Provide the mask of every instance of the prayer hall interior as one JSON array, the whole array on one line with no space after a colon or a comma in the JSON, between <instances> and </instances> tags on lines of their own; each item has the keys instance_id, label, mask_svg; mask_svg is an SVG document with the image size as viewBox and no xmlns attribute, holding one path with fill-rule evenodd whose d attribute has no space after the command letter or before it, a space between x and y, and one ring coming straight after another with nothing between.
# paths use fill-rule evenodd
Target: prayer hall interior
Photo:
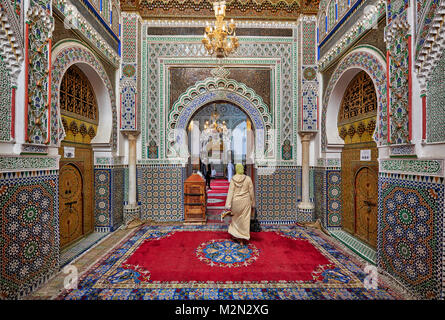
<instances>
[{"instance_id":1,"label":"prayer hall interior","mask_svg":"<svg viewBox=\"0 0 445 320\"><path fill-rule=\"evenodd\" d=\"M443 300L445 296L445 0L106 0L0 0L0 300L315 300L324 299L347 300ZM246 237L239 242L230 230L238 218L236 200L245 188ZM247 194L252 182L252 198Z\"/></svg>"}]
</instances>

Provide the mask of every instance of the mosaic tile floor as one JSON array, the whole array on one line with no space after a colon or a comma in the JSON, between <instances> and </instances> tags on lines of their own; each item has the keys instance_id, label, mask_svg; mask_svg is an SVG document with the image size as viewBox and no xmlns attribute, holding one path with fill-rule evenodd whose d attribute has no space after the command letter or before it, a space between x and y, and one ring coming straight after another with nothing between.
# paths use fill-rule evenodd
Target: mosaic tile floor
<instances>
[{"instance_id":1,"label":"mosaic tile floor","mask_svg":"<svg viewBox=\"0 0 445 320\"><path fill-rule=\"evenodd\" d=\"M210 300L272 300L311 300L315 299L358 300L376 299L380 300L399 299L412 299L403 289L384 276L379 276L378 289L365 289L364 284L367 274L363 271L367 263L353 254L346 253L341 245L320 231L296 226L263 226L265 231L281 232L291 237L306 237L319 250L333 261L338 271L322 277L315 282L287 282L227 283L223 284L215 283L182 283L176 284L156 283L137 283L131 284L125 288L118 288L120 284L110 286L107 277L107 273L110 268L119 268L122 257L136 250L141 241L162 237L171 232L179 232L185 230L208 230L221 231L227 229L227 225L185 226L177 225L146 225L134 230L118 230L74 262L79 269L80 279L76 290L64 291L63 284L64 274L62 273L28 298L29 299L116 299L130 300L137 299L160 300L183 300L187 299Z\"/></svg>"},{"instance_id":2,"label":"mosaic tile floor","mask_svg":"<svg viewBox=\"0 0 445 320\"><path fill-rule=\"evenodd\" d=\"M357 254L361 257L365 259L374 264L376 264L377 258L377 254L375 250L371 247L354 237L348 233L342 230L332 230L329 231L331 235L340 241Z\"/></svg>"},{"instance_id":3,"label":"mosaic tile floor","mask_svg":"<svg viewBox=\"0 0 445 320\"><path fill-rule=\"evenodd\" d=\"M63 267L78 257L83 253L92 247L101 240L110 234L109 232L105 233L94 232L62 251L60 255L60 267Z\"/></svg>"}]
</instances>

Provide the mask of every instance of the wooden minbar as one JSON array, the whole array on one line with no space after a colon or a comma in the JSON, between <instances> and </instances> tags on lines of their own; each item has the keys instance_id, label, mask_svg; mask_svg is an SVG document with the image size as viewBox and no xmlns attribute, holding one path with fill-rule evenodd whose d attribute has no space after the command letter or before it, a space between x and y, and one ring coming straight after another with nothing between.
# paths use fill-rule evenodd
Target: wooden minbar
<instances>
[{"instance_id":1,"label":"wooden minbar","mask_svg":"<svg viewBox=\"0 0 445 320\"><path fill-rule=\"evenodd\" d=\"M184 217L184 224L206 224L206 183L204 179L198 174L193 174L187 178L184 184L184 208L185 212Z\"/></svg>"}]
</instances>

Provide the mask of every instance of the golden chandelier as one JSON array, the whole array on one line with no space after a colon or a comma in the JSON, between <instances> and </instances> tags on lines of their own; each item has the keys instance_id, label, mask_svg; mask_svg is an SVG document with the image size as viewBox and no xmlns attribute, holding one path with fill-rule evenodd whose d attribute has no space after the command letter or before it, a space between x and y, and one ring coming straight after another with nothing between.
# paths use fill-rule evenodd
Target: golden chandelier
<instances>
[{"instance_id":1,"label":"golden chandelier","mask_svg":"<svg viewBox=\"0 0 445 320\"><path fill-rule=\"evenodd\" d=\"M213 5L214 10L216 19L215 26L210 26L208 22L205 29L204 38L201 40L205 48L211 56L215 53L217 58L224 58L239 47L239 43L235 31L236 28L233 19L231 19L230 23L224 22L226 6L225 0L218 2L214 2Z\"/></svg>"},{"instance_id":2,"label":"golden chandelier","mask_svg":"<svg viewBox=\"0 0 445 320\"><path fill-rule=\"evenodd\" d=\"M208 120L207 119L204 125L204 130L208 130L219 133L225 133L227 130L227 126L225 121L222 122L222 124L218 121L220 117L219 113L217 111L215 103L214 105L214 109L212 113L211 114L210 121Z\"/></svg>"}]
</instances>

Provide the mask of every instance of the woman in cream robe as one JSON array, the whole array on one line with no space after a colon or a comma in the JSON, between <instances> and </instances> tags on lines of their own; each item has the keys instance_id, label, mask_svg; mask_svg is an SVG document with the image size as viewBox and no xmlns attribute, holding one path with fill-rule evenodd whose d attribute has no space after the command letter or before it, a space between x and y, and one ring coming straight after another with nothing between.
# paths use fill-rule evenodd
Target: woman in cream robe
<instances>
[{"instance_id":1,"label":"woman in cream robe","mask_svg":"<svg viewBox=\"0 0 445 320\"><path fill-rule=\"evenodd\" d=\"M226 203L226 209L231 210L232 214L232 219L228 231L236 240L239 240L244 243L250 239L250 220L252 207L255 207L255 203L253 185L251 178L244 174L244 169L242 164L236 164L236 173L231 180Z\"/></svg>"}]
</instances>

